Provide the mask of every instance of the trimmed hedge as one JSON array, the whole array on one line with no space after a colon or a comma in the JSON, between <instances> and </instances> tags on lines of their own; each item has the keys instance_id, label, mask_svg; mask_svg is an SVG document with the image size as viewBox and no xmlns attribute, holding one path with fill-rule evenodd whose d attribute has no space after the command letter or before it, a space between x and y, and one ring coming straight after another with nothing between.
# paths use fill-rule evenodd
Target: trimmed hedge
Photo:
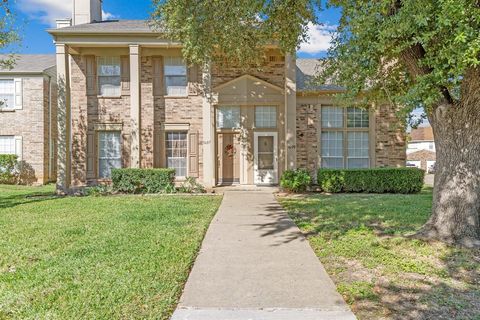
<instances>
[{"instance_id":1,"label":"trimmed hedge","mask_svg":"<svg viewBox=\"0 0 480 320\"><path fill-rule=\"evenodd\" d=\"M17 180L18 173L16 169L17 169L18 164L16 155L12 155L0 154L0 184L15 184Z\"/></svg>"},{"instance_id":2,"label":"trimmed hedge","mask_svg":"<svg viewBox=\"0 0 480 320\"><path fill-rule=\"evenodd\" d=\"M377 168L373 169L349 169L345 170L339 169L318 169L317 181L322 191L334 193L346 192L355 193L396 193L407 194L420 192L424 184L425 171L417 168Z\"/></svg>"},{"instance_id":3,"label":"trimmed hedge","mask_svg":"<svg viewBox=\"0 0 480 320\"><path fill-rule=\"evenodd\" d=\"M282 188L289 192L293 192L297 193L301 192L305 192L311 184L311 179L310 175L308 171L304 169L298 169L296 170L287 170L282 174L280 184Z\"/></svg>"},{"instance_id":4,"label":"trimmed hedge","mask_svg":"<svg viewBox=\"0 0 480 320\"><path fill-rule=\"evenodd\" d=\"M123 168L121 169L112 169L112 173L111 178L114 191L124 193L171 193L175 191L175 187L174 183L175 177L175 169L145 169Z\"/></svg>"}]
</instances>

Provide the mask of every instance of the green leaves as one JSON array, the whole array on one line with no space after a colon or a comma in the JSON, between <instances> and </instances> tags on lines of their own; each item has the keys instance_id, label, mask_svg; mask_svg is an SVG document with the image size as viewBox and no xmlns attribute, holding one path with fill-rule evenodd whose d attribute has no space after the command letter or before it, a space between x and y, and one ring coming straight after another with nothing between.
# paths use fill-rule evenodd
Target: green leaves
<instances>
[{"instance_id":1,"label":"green leaves","mask_svg":"<svg viewBox=\"0 0 480 320\"><path fill-rule=\"evenodd\" d=\"M426 106L428 110L445 99L450 103L455 103L464 98L457 94L464 83L464 76L470 68L478 67L480 63L480 7L476 0L446 0L430 1L406 0L396 1L390 0L372 1L330 0L330 5L341 7L343 14L333 46L329 53L330 61L326 65L323 76L318 79L333 78L334 82L348 89L344 97L355 97L362 91L365 95L365 99L377 99L403 105L410 109L419 105Z\"/></svg>"},{"instance_id":2,"label":"green leaves","mask_svg":"<svg viewBox=\"0 0 480 320\"><path fill-rule=\"evenodd\" d=\"M18 42L19 38L18 34L14 27L14 16L10 9L9 0L1 0L0 3L0 51ZM6 58L0 60L0 68L12 68L14 64L14 59L13 55Z\"/></svg>"},{"instance_id":3,"label":"green leaves","mask_svg":"<svg viewBox=\"0 0 480 320\"><path fill-rule=\"evenodd\" d=\"M238 1L220 0L154 0L155 10L152 17L159 30L166 33L167 37L183 43L183 54L188 61L200 64L216 59L221 58L231 63L246 67L258 65L263 58L264 48L273 45L278 45L286 53L294 53L301 43L307 39L307 26L309 22L316 22L315 10L320 7L320 0L303 0L299 1L289 0L282 1L272 0L242 0Z\"/></svg>"}]
</instances>

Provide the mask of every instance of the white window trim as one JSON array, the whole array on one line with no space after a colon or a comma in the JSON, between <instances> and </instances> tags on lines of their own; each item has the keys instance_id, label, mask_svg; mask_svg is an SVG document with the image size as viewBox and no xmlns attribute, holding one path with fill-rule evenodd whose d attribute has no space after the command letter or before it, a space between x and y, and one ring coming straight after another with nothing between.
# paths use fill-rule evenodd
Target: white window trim
<instances>
[{"instance_id":1,"label":"white window trim","mask_svg":"<svg viewBox=\"0 0 480 320\"><path fill-rule=\"evenodd\" d=\"M8 80L13 82L13 105L9 107L5 107L4 105L0 106L0 112L14 112L15 110L19 110L23 109L23 78L19 77L15 77L9 76L11 77L0 77L0 80Z\"/></svg>"},{"instance_id":2,"label":"white window trim","mask_svg":"<svg viewBox=\"0 0 480 320\"><path fill-rule=\"evenodd\" d=\"M175 180L181 181L187 178L190 171L189 170L189 159L190 151L189 144L190 146L189 139L189 134L188 130L183 130L178 128L181 128L177 126L176 127L172 126L169 127L175 129L166 129L164 132L164 139L165 155L164 159L166 168L170 168L168 166L167 144L168 139L167 138L168 133L185 133L186 135L187 153L185 159L186 157L186 175L184 176L175 176Z\"/></svg>"}]
</instances>

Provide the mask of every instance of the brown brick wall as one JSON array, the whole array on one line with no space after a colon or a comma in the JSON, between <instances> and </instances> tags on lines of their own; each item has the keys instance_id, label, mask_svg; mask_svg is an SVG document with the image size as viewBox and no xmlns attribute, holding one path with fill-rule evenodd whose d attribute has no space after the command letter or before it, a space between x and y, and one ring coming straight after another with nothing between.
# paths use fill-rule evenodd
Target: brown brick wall
<instances>
[{"instance_id":1,"label":"brown brick wall","mask_svg":"<svg viewBox=\"0 0 480 320\"><path fill-rule=\"evenodd\" d=\"M285 86L285 59L279 51L272 50L265 53L265 63L260 67L253 67L247 71L241 68L225 65L218 63L212 65L212 86L215 87L232 80L247 73L253 76L273 84L282 88Z\"/></svg>"},{"instance_id":2,"label":"brown brick wall","mask_svg":"<svg viewBox=\"0 0 480 320\"><path fill-rule=\"evenodd\" d=\"M404 124L399 120L393 107L382 105L375 112L375 145L376 167L400 167L406 165L406 136Z\"/></svg>"},{"instance_id":3,"label":"brown brick wall","mask_svg":"<svg viewBox=\"0 0 480 320\"><path fill-rule=\"evenodd\" d=\"M22 136L22 152L24 172L23 178L25 183L36 184L42 184L51 180L55 180L55 176L51 177L48 176L49 160L49 142L48 129L50 124L49 120L48 101L49 97L48 93L49 81L47 76L31 76L29 77L23 77L23 108L20 110L0 112L0 135ZM56 117L56 89L54 85L52 92L52 116ZM54 124L53 139L56 140L56 124Z\"/></svg>"},{"instance_id":4,"label":"brown brick wall","mask_svg":"<svg viewBox=\"0 0 480 320\"><path fill-rule=\"evenodd\" d=\"M71 84L72 118L72 186L83 186L89 183L95 183L97 179L87 179L87 142L89 134L94 136L95 141L98 139L96 135L96 127L100 124L122 124L122 167L130 167L130 138L131 134L130 117L130 96L128 90L123 90L123 97L107 98L95 96L87 96L86 87L86 64L85 57L80 55L73 55L71 69L72 79ZM153 77L152 56L142 56L141 61L140 87L141 101L141 119L140 124L141 136L140 140L141 156L141 167L148 168L165 166L165 160L162 145L165 135L162 128L165 123L176 124L190 124L190 132L195 131L201 133L202 125L202 99L200 95L193 95L182 98L171 98L153 95ZM202 169L202 148L199 148L200 171ZM95 171L97 171L97 154L95 154Z\"/></svg>"}]
</instances>

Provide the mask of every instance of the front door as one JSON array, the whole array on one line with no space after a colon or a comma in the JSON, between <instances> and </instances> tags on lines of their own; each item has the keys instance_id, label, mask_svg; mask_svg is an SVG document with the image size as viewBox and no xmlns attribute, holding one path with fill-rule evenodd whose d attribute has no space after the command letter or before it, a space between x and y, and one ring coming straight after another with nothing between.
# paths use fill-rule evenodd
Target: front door
<instances>
[{"instance_id":1,"label":"front door","mask_svg":"<svg viewBox=\"0 0 480 320\"><path fill-rule=\"evenodd\" d=\"M240 153L238 135L233 133L222 133L218 135L218 183L221 185L229 185L240 182Z\"/></svg>"},{"instance_id":2,"label":"front door","mask_svg":"<svg viewBox=\"0 0 480 320\"><path fill-rule=\"evenodd\" d=\"M256 132L254 135L254 156L255 160L254 165L254 180L255 184L265 184L269 185L278 183L278 170L277 147L277 133L270 133Z\"/></svg>"}]
</instances>

